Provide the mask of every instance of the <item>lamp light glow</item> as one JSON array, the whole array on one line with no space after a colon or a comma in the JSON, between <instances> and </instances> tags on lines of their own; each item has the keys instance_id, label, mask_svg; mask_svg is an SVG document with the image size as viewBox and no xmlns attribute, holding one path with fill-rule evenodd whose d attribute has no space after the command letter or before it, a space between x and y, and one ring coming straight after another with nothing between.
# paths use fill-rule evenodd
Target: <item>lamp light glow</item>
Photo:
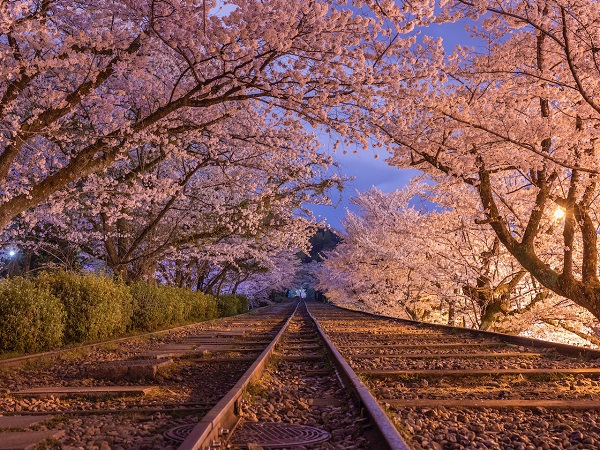
<instances>
[{"instance_id":1,"label":"lamp light glow","mask_svg":"<svg viewBox=\"0 0 600 450\"><path fill-rule=\"evenodd\" d=\"M565 217L565 211L563 208L559 207L554 212L554 218L559 220Z\"/></svg>"}]
</instances>

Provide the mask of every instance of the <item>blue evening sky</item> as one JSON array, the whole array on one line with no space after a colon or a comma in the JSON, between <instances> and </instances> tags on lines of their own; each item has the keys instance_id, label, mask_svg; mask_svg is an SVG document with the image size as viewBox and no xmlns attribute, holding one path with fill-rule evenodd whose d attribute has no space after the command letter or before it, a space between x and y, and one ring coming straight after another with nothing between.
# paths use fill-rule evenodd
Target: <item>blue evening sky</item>
<instances>
[{"instance_id":1,"label":"blue evening sky","mask_svg":"<svg viewBox=\"0 0 600 450\"><path fill-rule=\"evenodd\" d=\"M344 155L339 151L332 155L338 166L338 173L354 178L345 184L347 185L342 193L332 192L333 206L313 205L308 205L319 221L323 220L333 228L341 228L340 221L344 216L347 208L351 208L349 201L355 194L369 189L374 186L386 193L401 188L410 182L412 177L419 173L415 170L402 170L387 165L385 160L388 155L379 151L379 159L374 158L375 152L371 150L364 151L360 149L355 155L352 148L348 148L348 154ZM446 53L451 53L456 44L469 45L476 45L476 43L464 29L465 24L473 24L471 20L454 23L439 25L433 25L421 32L434 37L442 37ZM224 0L219 0L209 13L224 17L235 8ZM322 143L325 149L332 148L328 138L323 136Z\"/></svg>"},{"instance_id":2,"label":"blue evening sky","mask_svg":"<svg viewBox=\"0 0 600 450\"><path fill-rule=\"evenodd\" d=\"M349 181L341 195L336 192L332 194L334 206L314 205L310 207L319 221L325 219L327 224L334 228L341 228L340 221L344 216L347 208L353 209L349 202L357 191L361 192L369 189L374 186L384 192L391 192L408 184L412 178L420 172L413 170L401 170L397 168L388 166L385 161L387 154L378 150L379 158L374 158L375 152L371 150L359 150L357 154L353 154L353 149L348 149L348 154L344 155L339 151L332 156L339 166L339 173L354 177L353 181ZM446 53L451 53L457 44L468 45L476 45L464 28L465 21L458 23L434 25L422 32L433 37L442 37ZM325 148L331 147L325 136L322 143Z\"/></svg>"}]
</instances>

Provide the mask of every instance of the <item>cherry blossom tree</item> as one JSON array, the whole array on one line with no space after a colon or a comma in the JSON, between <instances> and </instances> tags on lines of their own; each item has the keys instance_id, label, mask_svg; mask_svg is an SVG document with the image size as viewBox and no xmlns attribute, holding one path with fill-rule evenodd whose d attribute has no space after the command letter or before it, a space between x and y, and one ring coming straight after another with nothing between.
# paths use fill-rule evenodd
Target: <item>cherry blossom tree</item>
<instances>
[{"instance_id":1,"label":"cherry blossom tree","mask_svg":"<svg viewBox=\"0 0 600 450\"><path fill-rule=\"evenodd\" d=\"M458 323L482 329L500 328L514 332L522 329L519 317L550 297L548 291L544 289L521 268L509 252L501 248L497 236L487 227L465 219L466 215L471 214L476 202L476 192L459 184L453 189L444 189L438 185L428 187L415 183L405 189L386 194L374 188L358 195L352 201L358 208L358 213L348 213L344 221L345 232L344 241L335 251L329 253L320 281L328 296L337 303L353 304L361 303L370 310L418 320L427 320L454 324ZM439 205L437 211L418 211L409 203L417 194ZM460 203L460 207L448 207Z\"/></svg>"},{"instance_id":2,"label":"cherry blossom tree","mask_svg":"<svg viewBox=\"0 0 600 450\"><path fill-rule=\"evenodd\" d=\"M252 305L257 306L260 304L268 303L270 295L275 292L280 292L290 287L290 280L293 280L300 269L301 262L293 251L280 251L270 256L269 260L262 265L263 270L255 270L242 272L238 273L244 278L238 276L232 292L245 294L250 300Z\"/></svg>"},{"instance_id":3,"label":"cherry blossom tree","mask_svg":"<svg viewBox=\"0 0 600 450\"><path fill-rule=\"evenodd\" d=\"M130 153L128 158L105 173L91 176L82 185L82 194L58 201L54 205L62 203L61 210L70 211L60 230L60 234L79 244L87 253L105 261L112 270L127 279L154 278L158 262L177 253L198 253L197 248L217 243L221 246L238 236L245 241L261 241L261 235L289 229L289 236L296 234L300 240L293 248L304 245L306 231L298 234L295 226L290 226L294 210L307 201L318 203L327 201L326 190L341 183L336 176L323 177L331 158L319 152L313 138L304 133L296 138L294 147L288 140L296 131L280 126L269 129L254 111L228 118L222 127L223 135L207 134L188 143L179 151L165 155L161 147L146 146ZM33 217L48 217L36 212ZM292 244L282 242L282 249Z\"/></svg>"},{"instance_id":4,"label":"cherry blossom tree","mask_svg":"<svg viewBox=\"0 0 600 450\"><path fill-rule=\"evenodd\" d=\"M319 286L332 301L339 304L361 306L366 309L382 313L389 313L416 320L444 321L441 312L445 305L440 305L430 278L421 276L420 266L426 253L417 249L421 240L419 230L424 225L423 216L416 210L408 205L409 200L421 189L417 184L389 195L374 188L358 195L351 201L359 210L355 213L349 211L343 221L344 230L343 241L335 250L326 253L324 268L318 273Z\"/></svg>"},{"instance_id":5,"label":"cherry blossom tree","mask_svg":"<svg viewBox=\"0 0 600 450\"><path fill-rule=\"evenodd\" d=\"M233 0L228 15L210 13L216 2L144 0L73 2L62 0L19 0L0 3L0 229L5 230L15 217L45 202L58 206L57 196L76 196L80 183L97 179L99 191L106 188L106 176L91 177L126 163L131 152L146 152L149 146L157 151L150 157L159 159L178 151L204 132L218 133L224 122L240 109L247 109L250 100L258 113L283 121L286 128L299 130L306 123L312 126L322 125L352 140L366 141L359 128L364 112L375 112L380 107L375 99L376 86L399 68L376 57L400 44L384 45L386 38L375 18L363 17L333 1L276 0L272 1ZM49 211L57 218L63 212L57 206ZM288 135L292 145L300 133Z\"/></svg>"},{"instance_id":6,"label":"cherry blossom tree","mask_svg":"<svg viewBox=\"0 0 600 450\"><path fill-rule=\"evenodd\" d=\"M516 330L526 335L530 335L538 338L578 345L600 345L600 339L598 339L598 323L595 317L588 311L569 300L558 296L551 296L547 299L529 308L518 317L519 321L511 321L511 330Z\"/></svg>"},{"instance_id":7,"label":"cherry blossom tree","mask_svg":"<svg viewBox=\"0 0 600 450\"><path fill-rule=\"evenodd\" d=\"M412 82L390 85L385 95L391 114L372 121L374 132L391 144L390 165L417 167L440 183L452 179L473 187L477 194L476 220L490 227L504 248L545 288L576 303L600 319L600 285L597 266L598 182L597 128L600 124L599 89L600 67L598 63L600 4L592 0L508 1L473 2L457 0L440 3L435 11L433 2L402 3L401 8L386 3L385 15L400 26L405 18L402 7L416 15L440 22L469 18L479 20L471 32L483 43L482 50L459 47L450 55L445 55L440 42L425 38L413 48L414 55L428 61L428 72L420 71ZM555 214L558 208L565 218Z\"/></svg>"},{"instance_id":8,"label":"cherry blossom tree","mask_svg":"<svg viewBox=\"0 0 600 450\"><path fill-rule=\"evenodd\" d=\"M171 283L216 291L241 282L252 271L271 267L275 246L280 250L304 248L309 223L293 215L306 201L322 202L327 188L339 181L318 174L331 161L316 150L315 138L305 126L316 127L365 145L361 118L381 108L375 96L378 86L400 69L376 57L403 45L401 40L392 41L374 17L366 18L333 1L232 0L227 14L213 14L214 1L162 0L71 2L59 0L22 0L0 3L0 228L6 241L28 236L64 236L129 280L157 276Z\"/></svg>"}]
</instances>

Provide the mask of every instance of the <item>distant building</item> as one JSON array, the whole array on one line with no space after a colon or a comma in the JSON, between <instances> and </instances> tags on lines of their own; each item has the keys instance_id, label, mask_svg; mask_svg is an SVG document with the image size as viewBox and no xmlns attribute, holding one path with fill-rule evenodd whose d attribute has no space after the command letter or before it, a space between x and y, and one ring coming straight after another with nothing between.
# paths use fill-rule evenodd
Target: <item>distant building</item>
<instances>
[{"instance_id":1,"label":"distant building","mask_svg":"<svg viewBox=\"0 0 600 450\"><path fill-rule=\"evenodd\" d=\"M306 290L302 288L298 289L290 289L288 293L288 297L290 298L299 297L303 299L307 298L306 297Z\"/></svg>"}]
</instances>

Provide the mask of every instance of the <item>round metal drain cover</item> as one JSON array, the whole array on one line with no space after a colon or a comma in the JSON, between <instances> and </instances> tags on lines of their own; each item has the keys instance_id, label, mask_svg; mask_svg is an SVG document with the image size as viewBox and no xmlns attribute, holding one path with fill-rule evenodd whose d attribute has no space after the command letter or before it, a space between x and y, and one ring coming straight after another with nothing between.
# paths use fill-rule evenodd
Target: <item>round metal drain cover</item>
<instances>
[{"instance_id":1,"label":"round metal drain cover","mask_svg":"<svg viewBox=\"0 0 600 450\"><path fill-rule=\"evenodd\" d=\"M196 424L188 424L184 425L181 425L168 430L163 433L163 436L166 438L176 442L183 442L191 432L193 428L194 428Z\"/></svg>"},{"instance_id":2,"label":"round metal drain cover","mask_svg":"<svg viewBox=\"0 0 600 450\"><path fill-rule=\"evenodd\" d=\"M240 428L236 430L231 441L231 444L243 447L250 443L254 443L264 448L274 449L293 446L299 446L317 443L326 441L331 438L329 433L320 429L308 426L276 422L246 422Z\"/></svg>"}]
</instances>

